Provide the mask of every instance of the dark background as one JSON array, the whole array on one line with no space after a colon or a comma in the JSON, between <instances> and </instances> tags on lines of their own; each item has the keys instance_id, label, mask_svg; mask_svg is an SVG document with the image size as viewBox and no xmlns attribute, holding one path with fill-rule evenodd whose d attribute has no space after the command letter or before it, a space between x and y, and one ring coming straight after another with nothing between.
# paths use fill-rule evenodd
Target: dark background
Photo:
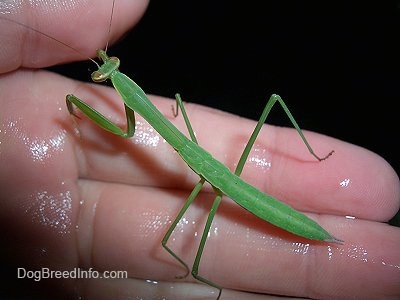
<instances>
[{"instance_id":1,"label":"dark background","mask_svg":"<svg viewBox=\"0 0 400 300\"><path fill-rule=\"evenodd\" d=\"M121 59L121 70L133 79L148 93L161 95L173 98L176 92L180 93L185 101L195 102L257 120L270 94L276 93L282 96L302 128L315 131L347 141L369 149L385 158L399 173L397 118L400 111L395 105L400 98L399 85L399 75L400 10L398 1L279 1L150 1L150 6L140 23L119 43L111 48L109 53ZM291 126L281 109L275 108L267 123L285 126ZM86 67L74 66L62 68L62 72L72 72L68 76L77 77ZM89 71L82 79L87 80L90 75Z\"/></svg>"}]
</instances>

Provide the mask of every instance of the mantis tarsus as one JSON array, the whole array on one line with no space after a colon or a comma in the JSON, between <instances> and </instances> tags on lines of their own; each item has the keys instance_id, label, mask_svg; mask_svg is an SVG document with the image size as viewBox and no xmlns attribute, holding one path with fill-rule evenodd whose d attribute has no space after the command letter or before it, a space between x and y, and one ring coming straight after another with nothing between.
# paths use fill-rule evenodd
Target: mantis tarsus
<instances>
[{"instance_id":1,"label":"mantis tarsus","mask_svg":"<svg viewBox=\"0 0 400 300\"><path fill-rule=\"evenodd\" d=\"M200 178L162 240L162 246L185 268L186 273L178 278L186 277L191 270L188 266L168 245L168 241L177 224L197 196L206 181L212 185L215 193L215 198L208 216L191 271L194 278L220 290L217 299L221 296L222 288L199 274L198 270L209 230L215 214L224 194L232 199L241 206L260 218L294 234L305 238L327 242L338 243L343 242L334 237L314 221L289 206L262 192L239 178L251 149L261 128L273 106L277 102L281 105L309 151L318 161L322 161L331 155L333 151L322 157L316 155L281 97L277 95L272 95L267 103L257 124L241 156L234 172L232 172L224 165L199 146L179 94L176 94L176 102L181 111L189 133L190 139L177 129L150 101L142 89L128 77L119 71L119 60L115 57L108 57L105 50L97 50L97 56L102 62L97 71L92 73L93 82L100 82L110 79L114 87L123 100L127 122L127 131L123 130L94 109L72 94L66 96L66 103L70 113L74 115L73 104L77 107L88 117L105 130L122 137L127 138L134 136L135 126L135 111L143 117L178 153L190 168L200 176Z\"/></svg>"}]
</instances>

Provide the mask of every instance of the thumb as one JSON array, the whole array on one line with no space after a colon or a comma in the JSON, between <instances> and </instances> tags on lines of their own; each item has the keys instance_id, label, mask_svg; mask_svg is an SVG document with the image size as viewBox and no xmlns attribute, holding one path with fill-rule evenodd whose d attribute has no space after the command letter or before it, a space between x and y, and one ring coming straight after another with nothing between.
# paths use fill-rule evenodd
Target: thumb
<instances>
[{"instance_id":1,"label":"thumb","mask_svg":"<svg viewBox=\"0 0 400 300\"><path fill-rule=\"evenodd\" d=\"M138 21L144 12L148 3L148 0L139 0L131 1L117 0L112 13L113 1L109 0L95 0L83 1L66 1L71 4L66 6L65 1L39 2L24 1L22 5L18 6L11 2L0 7L0 36L2 40L0 52L0 73L12 71L21 67L32 68L41 68L77 60L84 60L94 56L97 48L104 48L108 40L115 40ZM112 24L109 23L113 12ZM111 35L108 34L111 25Z\"/></svg>"}]
</instances>

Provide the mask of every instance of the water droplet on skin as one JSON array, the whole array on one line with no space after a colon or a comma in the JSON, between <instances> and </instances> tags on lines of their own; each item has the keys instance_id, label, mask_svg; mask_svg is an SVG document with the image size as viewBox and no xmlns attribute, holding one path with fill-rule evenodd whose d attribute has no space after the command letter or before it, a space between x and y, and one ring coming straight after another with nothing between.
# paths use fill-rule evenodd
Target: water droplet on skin
<instances>
[{"instance_id":1,"label":"water droplet on skin","mask_svg":"<svg viewBox=\"0 0 400 300\"><path fill-rule=\"evenodd\" d=\"M329 245L327 246L328 254L328 259L329 261L332 260L333 255L333 251L331 246Z\"/></svg>"},{"instance_id":2,"label":"water droplet on skin","mask_svg":"<svg viewBox=\"0 0 400 300\"><path fill-rule=\"evenodd\" d=\"M296 243L292 243L293 248L293 252L297 254L300 254L305 255L309 253L310 249L310 244L306 243L294 242Z\"/></svg>"},{"instance_id":3,"label":"water droplet on skin","mask_svg":"<svg viewBox=\"0 0 400 300\"><path fill-rule=\"evenodd\" d=\"M381 264L381 265L386 267L393 268L400 271L400 264L396 264L392 263L386 261L381 258L373 257L371 256L366 248L362 246L352 244L354 245L349 245L348 247L344 247L340 248L338 254L349 258L355 260L366 263L377 264Z\"/></svg>"},{"instance_id":4,"label":"water droplet on skin","mask_svg":"<svg viewBox=\"0 0 400 300\"><path fill-rule=\"evenodd\" d=\"M146 281L147 283L155 285L159 283L158 282L153 280L147 279Z\"/></svg>"},{"instance_id":5,"label":"water droplet on skin","mask_svg":"<svg viewBox=\"0 0 400 300\"><path fill-rule=\"evenodd\" d=\"M140 225L140 231L142 235L147 236L153 235L154 233L159 231L160 229L165 228L165 225L169 225L172 221L170 218L170 216L161 214L157 211L149 211L149 210L142 213L143 221Z\"/></svg>"},{"instance_id":6,"label":"water droplet on skin","mask_svg":"<svg viewBox=\"0 0 400 300\"><path fill-rule=\"evenodd\" d=\"M272 167L272 163L271 162L266 156L267 151L266 149L254 148L251 153L251 154L248 159L248 162L256 165L256 167L258 167L265 171L270 169Z\"/></svg>"},{"instance_id":7,"label":"water droplet on skin","mask_svg":"<svg viewBox=\"0 0 400 300\"><path fill-rule=\"evenodd\" d=\"M30 154L34 161L40 161L42 162L51 157L52 153L63 151L62 147L64 143L65 139L65 132L61 131L56 135L52 137L47 140L37 139L32 139L26 136L24 139L25 144L28 146Z\"/></svg>"},{"instance_id":8,"label":"water droplet on skin","mask_svg":"<svg viewBox=\"0 0 400 300\"><path fill-rule=\"evenodd\" d=\"M63 151L63 146L65 142L66 133L65 130L58 130L46 139L38 138L39 137L34 138L27 136L25 130L21 130L19 123L20 120L8 120L4 126L3 134L9 136L13 135L13 138L21 140L28 150L29 156L35 161L43 162L51 157L54 153Z\"/></svg>"},{"instance_id":9,"label":"water droplet on skin","mask_svg":"<svg viewBox=\"0 0 400 300\"><path fill-rule=\"evenodd\" d=\"M215 227L213 231L214 236L217 237L218 237L218 227Z\"/></svg>"},{"instance_id":10,"label":"water droplet on skin","mask_svg":"<svg viewBox=\"0 0 400 300\"><path fill-rule=\"evenodd\" d=\"M352 181L348 178L343 179L340 183L339 182L340 187L348 187L351 182Z\"/></svg>"},{"instance_id":11,"label":"water droplet on skin","mask_svg":"<svg viewBox=\"0 0 400 300\"><path fill-rule=\"evenodd\" d=\"M257 166L262 168L267 169L271 168L272 164L271 162L266 160L265 158L261 158L257 156L253 156L249 158L249 162L252 163L253 163Z\"/></svg>"},{"instance_id":12,"label":"water droplet on skin","mask_svg":"<svg viewBox=\"0 0 400 300\"><path fill-rule=\"evenodd\" d=\"M38 223L44 226L49 227L61 234L66 234L70 233L71 221L70 215L72 210L72 199L70 191L62 192L56 194L52 194L46 191L39 191L29 196L30 199L27 203L28 207L25 208L26 214L30 216L33 222Z\"/></svg>"},{"instance_id":13,"label":"water droplet on skin","mask_svg":"<svg viewBox=\"0 0 400 300\"><path fill-rule=\"evenodd\" d=\"M137 121L135 127L135 134L133 137L134 143L137 144L143 145L149 147L157 147L160 141L160 137L158 133L149 125L145 122Z\"/></svg>"}]
</instances>

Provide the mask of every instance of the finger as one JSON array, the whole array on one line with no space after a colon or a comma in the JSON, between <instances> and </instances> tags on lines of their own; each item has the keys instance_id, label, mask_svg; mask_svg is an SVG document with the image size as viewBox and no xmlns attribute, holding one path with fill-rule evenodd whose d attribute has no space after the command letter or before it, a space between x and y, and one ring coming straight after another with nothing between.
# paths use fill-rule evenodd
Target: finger
<instances>
[{"instance_id":1,"label":"finger","mask_svg":"<svg viewBox=\"0 0 400 300\"><path fill-rule=\"evenodd\" d=\"M0 34L2 38L2 49L0 59L2 73L16 69L20 67L38 68L76 60L83 60L94 56L97 48L104 48L110 38L113 42L119 37L130 27L137 23L146 8L148 1L144 0L128 1L117 1L114 11L113 22L111 30L111 38L108 34L112 2L108 0L100 1L74 1L70 7L65 7L63 2L54 2L53 7L47 4L31 6L27 5L18 7L5 5L1 7L1 12L8 17L0 19ZM14 20L14 23L6 20Z\"/></svg>"},{"instance_id":2,"label":"finger","mask_svg":"<svg viewBox=\"0 0 400 300\"><path fill-rule=\"evenodd\" d=\"M212 290L208 287L202 284L197 283L177 282L168 282L130 278L126 280L109 280L105 279L95 280L86 280L86 284L81 295L83 298L94 299L117 299L121 294L126 295L133 295L138 299L157 299L161 298L174 299L184 299L188 300L195 299L205 299L215 300L218 294L217 290ZM264 300L282 300L287 298L248 293L232 290L224 289L222 294L220 300L228 299L233 300L233 299Z\"/></svg>"},{"instance_id":3,"label":"finger","mask_svg":"<svg viewBox=\"0 0 400 300\"><path fill-rule=\"evenodd\" d=\"M310 215L329 231L345 240L345 245L335 245L308 241L289 234L262 221L230 202L224 201L219 209L210 231L200 265L199 273L223 287L256 292L315 298L338 298L353 297L364 298L372 294L382 298L398 296L400 292L398 282L400 275L400 255L397 249L397 242L400 237L400 229L383 224L361 220L351 220L341 217ZM187 194L173 190L160 190L148 187L135 187L117 184L107 184L84 181L82 185L82 196L85 201L80 214L80 221L85 220L93 227L80 226L79 236L78 241L89 241L91 251L81 254L83 261L100 270L119 269L127 270L131 277L174 282L176 276L180 276L186 272L159 244L173 218L177 213ZM203 195L196 200L177 227L168 244L179 256L191 266L203 228L206 215L211 205L212 195ZM365 282L365 285L354 286L354 280ZM88 240L89 232L94 234ZM184 280L192 281L190 277Z\"/></svg>"}]
</instances>

